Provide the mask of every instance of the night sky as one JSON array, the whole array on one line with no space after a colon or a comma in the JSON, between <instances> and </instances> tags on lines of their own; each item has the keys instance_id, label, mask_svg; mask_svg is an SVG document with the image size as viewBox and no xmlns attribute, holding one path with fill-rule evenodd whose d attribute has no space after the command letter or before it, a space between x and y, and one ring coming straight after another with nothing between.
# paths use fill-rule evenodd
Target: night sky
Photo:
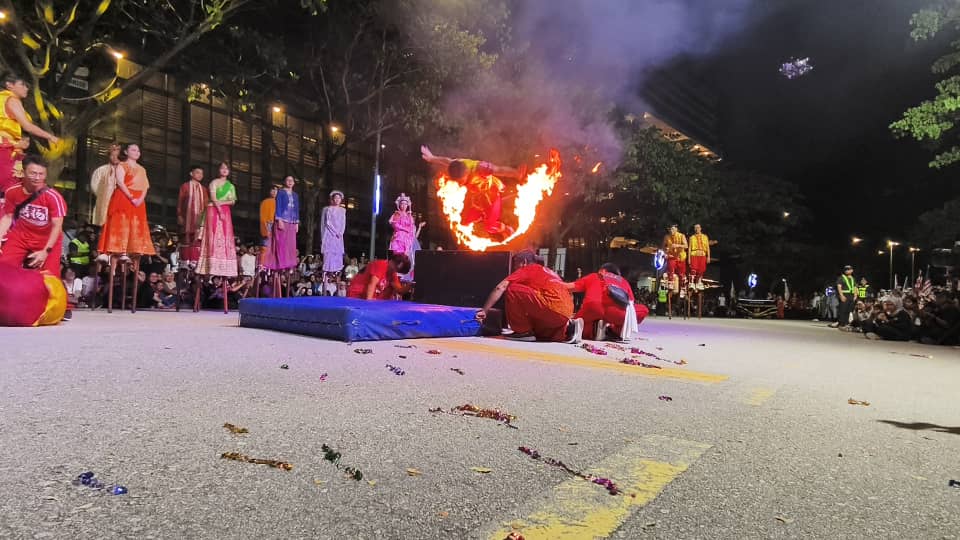
<instances>
[{"instance_id":1,"label":"night sky","mask_svg":"<svg viewBox=\"0 0 960 540\"><path fill-rule=\"evenodd\" d=\"M722 122L720 137L725 158L738 165L799 183L813 214L810 239L829 246L849 242L850 234L857 234L878 245L887 237L904 240L917 215L955 196L949 180L953 172L937 172L926 167L934 153L912 140L895 140L887 127L908 107L933 96L935 78L930 71L931 62L946 50L944 41L916 43L909 36L909 15L930 2L925 0L793 1L760 9L743 30L728 38L711 56L704 58L701 67L716 84ZM790 58L809 56L816 69L801 78L789 80L778 73L779 65Z\"/></svg>"}]
</instances>

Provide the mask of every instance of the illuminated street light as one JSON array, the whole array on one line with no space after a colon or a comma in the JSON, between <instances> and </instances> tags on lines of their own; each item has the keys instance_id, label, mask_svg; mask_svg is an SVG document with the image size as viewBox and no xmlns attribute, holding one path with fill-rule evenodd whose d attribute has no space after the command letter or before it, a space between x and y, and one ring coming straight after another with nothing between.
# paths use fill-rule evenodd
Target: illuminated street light
<instances>
[{"instance_id":1,"label":"illuminated street light","mask_svg":"<svg viewBox=\"0 0 960 540\"><path fill-rule=\"evenodd\" d=\"M120 60L124 58L124 54L121 52L114 50L110 50L110 54L118 60Z\"/></svg>"},{"instance_id":2,"label":"illuminated street light","mask_svg":"<svg viewBox=\"0 0 960 540\"><path fill-rule=\"evenodd\" d=\"M893 268L893 256L894 248L900 245L900 243L891 240L887 240L887 245L889 253L889 278L890 290L893 290L894 285Z\"/></svg>"},{"instance_id":3,"label":"illuminated street light","mask_svg":"<svg viewBox=\"0 0 960 540\"><path fill-rule=\"evenodd\" d=\"M859 237L854 236L851 241L852 245L856 245L863 241L863 239Z\"/></svg>"},{"instance_id":4,"label":"illuminated street light","mask_svg":"<svg viewBox=\"0 0 960 540\"><path fill-rule=\"evenodd\" d=\"M911 283L915 283L915 257L917 252L921 251L922 249L910 246L908 249L911 255Z\"/></svg>"},{"instance_id":5,"label":"illuminated street light","mask_svg":"<svg viewBox=\"0 0 960 540\"><path fill-rule=\"evenodd\" d=\"M330 126L330 130L332 133L336 133L339 131L339 127L335 125Z\"/></svg>"},{"instance_id":6,"label":"illuminated street light","mask_svg":"<svg viewBox=\"0 0 960 540\"><path fill-rule=\"evenodd\" d=\"M282 108L279 106L273 106L272 110L273 110L274 113L280 113L282 112Z\"/></svg>"},{"instance_id":7,"label":"illuminated street light","mask_svg":"<svg viewBox=\"0 0 960 540\"><path fill-rule=\"evenodd\" d=\"M886 252L882 250L878 250L877 253L877 255L884 255Z\"/></svg>"},{"instance_id":8,"label":"illuminated street light","mask_svg":"<svg viewBox=\"0 0 960 540\"><path fill-rule=\"evenodd\" d=\"M5 11L0 11L0 21L4 21L7 19L7 15Z\"/></svg>"},{"instance_id":9,"label":"illuminated street light","mask_svg":"<svg viewBox=\"0 0 960 540\"><path fill-rule=\"evenodd\" d=\"M784 211L783 214L783 218L785 219L789 218L790 214L790 212Z\"/></svg>"}]
</instances>

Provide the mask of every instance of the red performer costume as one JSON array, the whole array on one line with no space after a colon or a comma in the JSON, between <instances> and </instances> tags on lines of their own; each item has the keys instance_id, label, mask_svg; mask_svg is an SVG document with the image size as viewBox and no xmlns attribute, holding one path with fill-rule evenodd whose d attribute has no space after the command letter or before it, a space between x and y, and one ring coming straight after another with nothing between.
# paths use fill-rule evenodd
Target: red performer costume
<instances>
[{"instance_id":1,"label":"red performer costume","mask_svg":"<svg viewBox=\"0 0 960 540\"><path fill-rule=\"evenodd\" d=\"M62 225L67 209L64 199L55 189L46 186L46 166L37 158L27 158L25 169L26 176L24 184L11 187L5 191L5 199L0 216L0 250L0 264L45 270L56 277L60 276L60 260L62 249Z\"/></svg>"},{"instance_id":2,"label":"red performer costume","mask_svg":"<svg viewBox=\"0 0 960 540\"><path fill-rule=\"evenodd\" d=\"M691 279L695 284L701 285L700 280L704 275L710 259L710 253L709 238L703 233L700 225L696 224L694 227L695 234L689 237L690 265L690 273Z\"/></svg>"},{"instance_id":3,"label":"red performer costume","mask_svg":"<svg viewBox=\"0 0 960 540\"><path fill-rule=\"evenodd\" d=\"M573 308L572 297L563 281L557 274L538 263L535 254L529 250L524 250L513 256L513 267L517 269L504 279L490 295L485 305L476 315L479 320L485 319L488 311L505 294L505 309L507 322L514 332L513 338L528 341L534 340L573 343L579 341L583 331L583 320L570 318Z\"/></svg>"},{"instance_id":4,"label":"red performer costume","mask_svg":"<svg viewBox=\"0 0 960 540\"><path fill-rule=\"evenodd\" d=\"M446 174L453 180L468 188L464 203L464 209L461 215L461 223L465 225L482 221L486 233L508 236L514 232L512 228L502 223L501 219L504 184L498 177L520 178L522 173L517 169L495 165L489 162L469 159L457 159L433 155L427 146L421 146L422 158L429 163L447 167Z\"/></svg>"},{"instance_id":5,"label":"red performer costume","mask_svg":"<svg viewBox=\"0 0 960 540\"><path fill-rule=\"evenodd\" d=\"M190 180L181 185L178 196L177 215L178 223L181 229L182 237L180 251L180 260L187 262L197 263L200 258L200 250L203 232L204 215L209 199L208 191L201 183L204 173L202 168L198 166L193 166L190 171Z\"/></svg>"},{"instance_id":6,"label":"red performer costume","mask_svg":"<svg viewBox=\"0 0 960 540\"><path fill-rule=\"evenodd\" d=\"M57 275L10 265L0 264L0 326L30 326L53 325L63 320L67 305L67 293L62 282Z\"/></svg>"},{"instance_id":7,"label":"red performer costume","mask_svg":"<svg viewBox=\"0 0 960 540\"><path fill-rule=\"evenodd\" d=\"M687 250L688 246L686 236L679 232L677 225L670 226L669 234L664 237L664 249L667 255L667 275L679 275L682 282L687 272L686 264Z\"/></svg>"},{"instance_id":8,"label":"red performer costume","mask_svg":"<svg viewBox=\"0 0 960 540\"><path fill-rule=\"evenodd\" d=\"M584 319L584 326L583 339L594 339L596 322L601 321L608 326L608 330L617 336L621 336L626 315L625 308L617 303L610 295L608 291L608 285L614 285L624 290L629 297L630 301L635 302L633 291L626 279L619 275L619 270L615 265L608 263L603 265L597 273L590 274L566 285L575 292L584 293L584 299L581 307L575 317ZM645 305L633 303L638 325L650 312Z\"/></svg>"},{"instance_id":9,"label":"red performer costume","mask_svg":"<svg viewBox=\"0 0 960 540\"><path fill-rule=\"evenodd\" d=\"M408 256L402 253L396 253L388 260L378 260L372 261L365 267L364 271L356 275L351 282L347 290L347 297L371 300L393 300L397 294L403 294L408 290L407 286L401 284L399 280L399 274L404 274L410 271L410 262Z\"/></svg>"}]
</instances>

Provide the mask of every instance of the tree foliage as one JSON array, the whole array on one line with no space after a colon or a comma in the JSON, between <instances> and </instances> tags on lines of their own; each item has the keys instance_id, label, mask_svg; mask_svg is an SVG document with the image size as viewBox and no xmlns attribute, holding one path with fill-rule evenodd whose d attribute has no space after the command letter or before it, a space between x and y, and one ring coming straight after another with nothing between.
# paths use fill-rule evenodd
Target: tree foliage
<instances>
[{"instance_id":1,"label":"tree foliage","mask_svg":"<svg viewBox=\"0 0 960 540\"><path fill-rule=\"evenodd\" d=\"M906 110L901 119L891 124L890 128L897 137L911 137L918 141L927 142L940 150L929 164L931 168L942 168L960 161L960 138L955 128L960 118L960 75L957 68L960 64L960 0L943 0L938 4L915 13L911 19L911 37L917 41L929 40L948 33L951 40L950 51L935 61L932 67L932 72L944 78L935 85L936 96Z\"/></svg>"}]
</instances>

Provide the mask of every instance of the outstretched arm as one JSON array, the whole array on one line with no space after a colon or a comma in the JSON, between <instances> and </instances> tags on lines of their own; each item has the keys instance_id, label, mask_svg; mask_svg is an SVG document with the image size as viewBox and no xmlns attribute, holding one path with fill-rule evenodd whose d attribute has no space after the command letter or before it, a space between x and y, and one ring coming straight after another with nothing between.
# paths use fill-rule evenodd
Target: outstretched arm
<instances>
[{"instance_id":1,"label":"outstretched arm","mask_svg":"<svg viewBox=\"0 0 960 540\"><path fill-rule=\"evenodd\" d=\"M422 145L421 148L422 159L426 161L431 164L443 166L445 167L450 165L449 164L455 160L452 158L441 156L435 156L429 149L426 145Z\"/></svg>"},{"instance_id":2,"label":"outstretched arm","mask_svg":"<svg viewBox=\"0 0 960 540\"><path fill-rule=\"evenodd\" d=\"M509 286L510 281L505 279L497 285L497 286L490 294L485 304L476 314L476 318L479 322L485 320L487 313L491 308L502 296Z\"/></svg>"},{"instance_id":3,"label":"outstretched arm","mask_svg":"<svg viewBox=\"0 0 960 540\"><path fill-rule=\"evenodd\" d=\"M521 173L519 169L492 164L493 174L498 177L512 178L521 179Z\"/></svg>"},{"instance_id":4,"label":"outstretched arm","mask_svg":"<svg viewBox=\"0 0 960 540\"><path fill-rule=\"evenodd\" d=\"M55 136L32 123L27 116L22 104L19 99L8 99L6 104L11 115L18 123L24 131L36 136L47 140L51 143L56 143L60 140Z\"/></svg>"}]
</instances>

